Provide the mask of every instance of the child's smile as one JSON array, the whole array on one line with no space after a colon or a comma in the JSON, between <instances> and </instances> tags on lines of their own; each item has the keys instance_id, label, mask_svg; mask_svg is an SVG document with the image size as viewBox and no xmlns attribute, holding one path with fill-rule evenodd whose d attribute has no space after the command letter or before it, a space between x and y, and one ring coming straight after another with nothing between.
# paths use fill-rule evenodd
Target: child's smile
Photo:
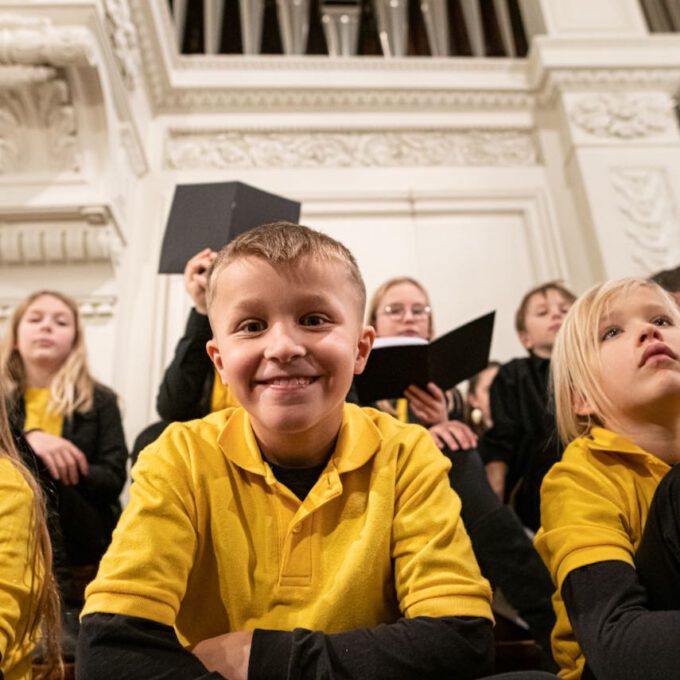
<instances>
[{"instance_id":1,"label":"child's smile","mask_svg":"<svg viewBox=\"0 0 680 680\"><path fill-rule=\"evenodd\" d=\"M330 260L321 262L305 259L294 265L278 268L258 258L248 257L231 263L218 275L216 293L211 314L215 338L208 345L208 350L224 382L230 385L239 401L250 414L253 429L263 451L271 462L312 465L318 463L319 448L328 447L336 437L342 421L343 404L354 374L362 370L371 345L372 332L362 326L357 291L342 263Z\"/></svg>"}]
</instances>

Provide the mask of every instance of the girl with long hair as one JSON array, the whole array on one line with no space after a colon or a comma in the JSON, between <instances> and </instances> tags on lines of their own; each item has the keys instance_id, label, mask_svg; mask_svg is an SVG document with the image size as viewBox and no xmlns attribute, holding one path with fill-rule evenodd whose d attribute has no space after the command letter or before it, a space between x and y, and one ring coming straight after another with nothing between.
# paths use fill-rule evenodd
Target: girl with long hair
<instances>
[{"instance_id":1,"label":"girl with long hair","mask_svg":"<svg viewBox=\"0 0 680 680\"><path fill-rule=\"evenodd\" d=\"M60 633L59 599L52 571L52 552L48 532L43 494L40 487L19 456L9 427L4 399L0 398L0 675L7 680L22 680L34 677L48 679L63 678L59 641ZM41 637L43 645L42 665L40 674L32 675L32 651Z\"/></svg>"},{"instance_id":2,"label":"girl with long hair","mask_svg":"<svg viewBox=\"0 0 680 680\"><path fill-rule=\"evenodd\" d=\"M11 422L17 432L22 432L36 456L38 468L54 480L60 524L69 566L96 565L108 545L113 528L120 512L119 497L126 478L127 452L116 395L112 391L96 382L88 369L83 330L76 302L66 295L53 291L39 291L31 295L15 308L0 356L0 384L7 403Z\"/></svg>"}]
</instances>

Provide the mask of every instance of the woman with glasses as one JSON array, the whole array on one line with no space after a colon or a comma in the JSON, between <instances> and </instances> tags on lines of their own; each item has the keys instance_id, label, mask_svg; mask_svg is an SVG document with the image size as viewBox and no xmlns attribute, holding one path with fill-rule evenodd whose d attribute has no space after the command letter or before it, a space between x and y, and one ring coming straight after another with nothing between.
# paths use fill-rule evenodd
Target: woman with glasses
<instances>
[{"instance_id":1,"label":"woman with glasses","mask_svg":"<svg viewBox=\"0 0 680 680\"><path fill-rule=\"evenodd\" d=\"M543 651L543 660L546 670L555 668L550 652L550 635L555 619L550 600L553 589L549 574L512 509L502 504L489 485L481 459L476 449L477 437L467 425L460 420L464 415L463 401L457 389L445 392L433 383L429 383L426 390L413 385L405 391L403 399L381 401L373 405L406 422L415 422L427 427L436 443L453 463L448 478L462 501L462 516L481 569L494 587L500 587L506 598L528 625L536 641ZM418 281L409 277L398 277L386 281L375 292L368 306L367 322L375 328L377 337L409 336L430 340L434 337L433 317L428 292Z\"/></svg>"}]
</instances>

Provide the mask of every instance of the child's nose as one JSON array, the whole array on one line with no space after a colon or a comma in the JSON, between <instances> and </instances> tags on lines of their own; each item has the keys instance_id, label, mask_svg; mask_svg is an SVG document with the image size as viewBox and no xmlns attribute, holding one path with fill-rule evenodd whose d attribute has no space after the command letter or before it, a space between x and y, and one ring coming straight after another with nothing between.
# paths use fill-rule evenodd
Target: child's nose
<instances>
[{"instance_id":1,"label":"child's nose","mask_svg":"<svg viewBox=\"0 0 680 680\"><path fill-rule=\"evenodd\" d=\"M285 362L289 361L296 357L303 356L306 352L305 346L301 343L294 329L280 326L273 326L268 334L268 343L264 353L265 358Z\"/></svg>"},{"instance_id":2,"label":"child's nose","mask_svg":"<svg viewBox=\"0 0 680 680\"><path fill-rule=\"evenodd\" d=\"M639 339L641 343L648 341L652 339L660 339L661 335L660 328L654 324L650 323L645 323L640 330Z\"/></svg>"}]
</instances>

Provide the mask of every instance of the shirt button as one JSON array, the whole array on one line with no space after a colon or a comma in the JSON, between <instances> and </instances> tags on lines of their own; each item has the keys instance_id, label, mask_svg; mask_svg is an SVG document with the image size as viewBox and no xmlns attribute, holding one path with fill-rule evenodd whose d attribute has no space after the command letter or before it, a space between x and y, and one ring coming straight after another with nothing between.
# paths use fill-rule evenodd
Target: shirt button
<instances>
[{"instance_id":1,"label":"shirt button","mask_svg":"<svg viewBox=\"0 0 680 680\"><path fill-rule=\"evenodd\" d=\"M299 524L294 525L293 530L292 528L293 533L298 533L301 531L302 527L301 523L297 523Z\"/></svg>"}]
</instances>

